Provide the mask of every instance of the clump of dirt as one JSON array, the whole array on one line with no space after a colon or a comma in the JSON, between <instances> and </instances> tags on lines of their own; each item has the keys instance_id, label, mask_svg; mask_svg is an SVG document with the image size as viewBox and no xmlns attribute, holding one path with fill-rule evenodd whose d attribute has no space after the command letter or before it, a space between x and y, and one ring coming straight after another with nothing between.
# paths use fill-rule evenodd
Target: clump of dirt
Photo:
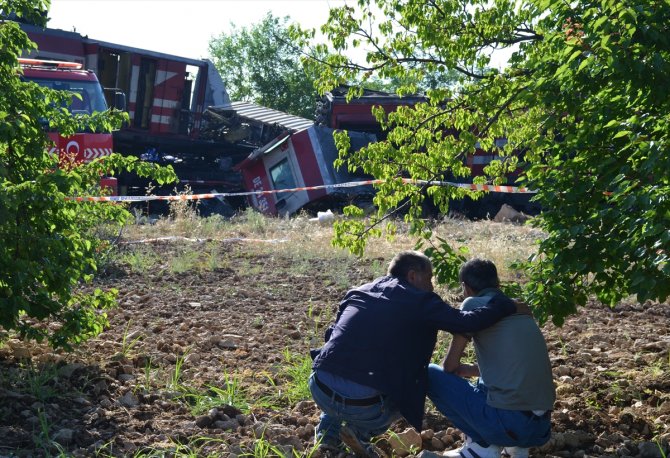
<instances>
[{"instance_id":1,"label":"clump of dirt","mask_svg":"<svg viewBox=\"0 0 670 458\"><path fill-rule=\"evenodd\" d=\"M346 279L333 275L329 260L288 257L285 251L253 250L240 243L182 247L169 244L152 246L159 259L171 259L199 249L202 256L216 252L218 260L182 270L164 265L138 272L128 264L115 265L93 286L119 289L119 307L109 312L110 328L69 355L13 339L0 349L0 456L45 456L63 451L72 456L157 456L168 453L204 456L239 456L271 445L270 456L310 456L319 410L304 393L308 349L319 344L324 327L330 323L346 287L371 279L372 261L355 261L345 269ZM533 456L579 457L596 456L662 457L670 438L670 307L666 304L622 304L613 309L591 303L559 328L547 324L544 329L552 361L558 396L552 419L554 433L549 443L533 452ZM423 450L439 452L460 444L460 434L438 412L428 410L420 439ZM388 434L377 444L389 453L393 444ZM401 421L391 429L400 434L408 426Z\"/></svg>"}]
</instances>

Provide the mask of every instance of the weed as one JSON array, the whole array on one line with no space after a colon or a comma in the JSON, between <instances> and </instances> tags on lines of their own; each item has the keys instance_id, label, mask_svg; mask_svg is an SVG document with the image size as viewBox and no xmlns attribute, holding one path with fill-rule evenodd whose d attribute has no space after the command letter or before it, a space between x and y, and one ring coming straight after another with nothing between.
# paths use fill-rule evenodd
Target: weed
<instances>
[{"instance_id":1,"label":"weed","mask_svg":"<svg viewBox=\"0 0 670 458\"><path fill-rule=\"evenodd\" d=\"M567 356L568 355L568 351L566 342L559 336L558 337L558 344L560 345L561 349L560 351L563 356Z\"/></svg>"},{"instance_id":2,"label":"weed","mask_svg":"<svg viewBox=\"0 0 670 458\"><path fill-rule=\"evenodd\" d=\"M138 335L129 339L129 333L128 333L130 325L132 320L129 320L126 325L122 336L122 340L121 345L122 343L121 353L123 357L127 357L140 339L141 339L141 335Z\"/></svg>"},{"instance_id":3,"label":"weed","mask_svg":"<svg viewBox=\"0 0 670 458\"><path fill-rule=\"evenodd\" d=\"M181 250L178 254L171 258L170 263L170 270L174 273L182 273L191 270L195 269L198 265L200 255L198 251L194 250Z\"/></svg>"},{"instance_id":4,"label":"weed","mask_svg":"<svg viewBox=\"0 0 670 458\"><path fill-rule=\"evenodd\" d=\"M242 215L242 219L246 224L249 228L252 233L258 235L264 235L268 232L269 220L266 216L256 211L251 208L247 208Z\"/></svg>"},{"instance_id":5,"label":"weed","mask_svg":"<svg viewBox=\"0 0 670 458\"><path fill-rule=\"evenodd\" d=\"M49 434L50 427L47 416L42 408L38 408L37 416L39 423L39 435L33 436L36 446L41 449L45 452L48 457L52 454L50 452L52 444Z\"/></svg>"},{"instance_id":6,"label":"weed","mask_svg":"<svg viewBox=\"0 0 670 458\"><path fill-rule=\"evenodd\" d=\"M143 375L143 379L142 383L138 383L135 388L135 390L143 389L145 391L149 391L152 387L154 379L154 374L152 370L151 358L147 358L144 366Z\"/></svg>"},{"instance_id":7,"label":"weed","mask_svg":"<svg viewBox=\"0 0 670 458\"><path fill-rule=\"evenodd\" d=\"M310 458L315 455L318 449L318 445L314 445L310 448L301 452L289 446L284 446L284 447L271 444L262 434L261 437L254 440L252 447L248 449L240 455L241 457L256 458L266 458L270 457L285 458Z\"/></svg>"},{"instance_id":8,"label":"weed","mask_svg":"<svg viewBox=\"0 0 670 458\"><path fill-rule=\"evenodd\" d=\"M393 431L389 431L389 436L395 438L407 452L411 455L415 455L420 452L420 448L415 445L410 445L412 446L407 447L408 444L407 444L402 440L398 434Z\"/></svg>"},{"instance_id":9,"label":"weed","mask_svg":"<svg viewBox=\"0 0 670 458\"><path fill-rule=\"evenodd\" d=\"M328 307L317 309L311 299L308 302L307 312L306 310L307 319L312 323L312 329L310 333L310 339L315 339L319 342L322 337L322 328L329 325L332 321L333 315L332 309Z\"/></svg>"},{"instance_id":10,"label":"weed","mask_svg":"<svg viewBox=\"0 0 670 458\"><path fill-rule=\"evenodd\" d=\"M264 324L264 320L262 315L257 315L254 319L251 325L253 328L258 329L262 328Z\"/></svg>"},{"instance_id":11,"label":"weed","mask_svg":"<svg viewBox=\"0 0 670 458\"><path fill-rule=\"evenodd\" d=\"M207 385L205 393L180 385L180 389L183 393L181 397L191 406L191 410L194 415L199 415L208 411L212 408L224 405L232 405L247 414L250 410L250 405L246 397L246 394L238 377L227 374L224 375L224 382L223 387L219 387L212 385Z\"/></svg>"},{"instance_id":12,"label":"weed","mask_svg":"<svg viewBox=\"0 0 670 458\"><path fill-rule=\"evenodd\" d=\"M57 368L53 365L44 365L43 367L37 368L31 364L25 371L24 375L27 385L26 387L29 393L39 400L43 402L55 396L56 392L55 388L50 384L57 376Z\"/></svg>"},{"instance_id":13,"label":"weed","mask_svg":"<svg viewBox=\"0 0 670 458\"><path fill-rule=\"evenodd\" d=\"M667 358L663 357L657 359L652 362L646 369L646 370L652 378L661 378L670 367L670 353L669 351Z\"/></svg>"},{"instance_id":14,"label":"weed","mask_svg":"<svg viewBox=\"0 0 670 458\"><path fill-rule=\"evenodd\" d=\"M311 371L312 362L309 354L293 354L287 347L282 352L285 364L282 370L282 374L288 379L288 386L284 392L283 397L289 404L293 404L299 401L312 398L308 386L308 382Z\"/></svg>"},{"instance_id":15,"label":"weed","mask_svg":"<svg viewBox=\"0 0 670 458\"><path fill-rule=\"evenodd\" d=\"M602 406L598 400L596 395L590 394L585 399L585 404L595 410L601 410Z\"/></svg>"},{"instance_id":16,"label":"weed","mask_svg":"<svg viewBox=\"0 0 670 458\"><path fill-rule=\"evenodd\" d=\"M375 278L382 276L386 274L386 267L382 261L378 259L374 259L372 263L371 268L372 276Z\"/></svg>"},{"instance_id":17,"label":"weed","mask_svg":"<svg viewBox=\"0 0 670 458\"><path fill-rule=\"evenodd\" d=\"M182 355L177 357L175 362L175 366L169 376L166 386L167 390L182 391L184 387L181 382L182 376L182 368L185 359L188 354L189 350L186 350Z\"/></svg>"},{"instance_id":18,"label":"weed","mask_svg":"<svg viewBox=\"0 0 670 458\"><path fill-rule=\"evenodd\" d=\"M209 217L201 219L200 230L200 236L204 238L212 238L220 235L220 234L229 230L231 225L228 222L223 216L215 214Z\"/></svg>"},{"instance_id":19,"label":"weed","mask_svg":"<svg viewBox=\"0 0 670 458\"><path fill-rule=\"evenodd\" d=\"M160 259L156 253L149 247L143 246L135 246L127 248L127 251L117 255L117 260L123 264L127 264L132 272L143 274L151 271L159 263Z\"/></svg>"},{"instance_id":20,"label":"weed","mask_svg":"<svg viewBox=\"0 0 670 458\"><path fill-rule=\"evenodd\" d=\"M213 271L218 268L227 267L227 263L221 258L221 254L219 246L213 244L209 244L208 248L205 252L206 259L204 264L204 268L209 271Z\"/></svg>"},{"instance_id":21,"label":"weed","mask_svg":"<svg viewBox=\"0 0 670 458\"><path fill-rule=\"evenodd\" d=\"M197 207L199 202L196 200L189 200L188 196L192 195L192 189L187 185L183 191L174 190L176 195L183 197L182 199L169 201L168 205L169 209L169 216L176 227L177 231L181 234L188 235L193 233L193 230L197 228L200 218L198 218Z\"/></svg>"},{"instance_id":22,"label":"weed","mask_svg":"<svg viewBox=\"0 0 670 458\"><path fill-rule=\"evenodd\" d=\"M226 443L224 440L220 439L201 436L194 438L187 443L180 443L172 440L173 445L165 448L153 447L146 447L141 449L133 454L133 458L163 458L167 456L175 458L217 458L223 455L218 450L210 450ZM108 458L118 456L118 452L114 448L114 441L111 440L95 451L95 457Z\"/></svg>"}]
</instances>

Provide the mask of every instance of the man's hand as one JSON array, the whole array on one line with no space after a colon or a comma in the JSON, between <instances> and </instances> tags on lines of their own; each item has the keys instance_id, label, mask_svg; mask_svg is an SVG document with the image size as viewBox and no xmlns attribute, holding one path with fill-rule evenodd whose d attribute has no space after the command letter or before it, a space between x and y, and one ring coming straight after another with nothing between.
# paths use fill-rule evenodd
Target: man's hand
<instances>
[{"instance_id":1,"label":"man's hand","mask_svg":"<svg viewBox=\"0 0 670 458\"><path fill-rule=\"evenodd\" d=\"M479 369L477 365L464 364L460 364L454 373L459 376L464 378L477 377L480 375Z\"/></svg>"}]
</instances>

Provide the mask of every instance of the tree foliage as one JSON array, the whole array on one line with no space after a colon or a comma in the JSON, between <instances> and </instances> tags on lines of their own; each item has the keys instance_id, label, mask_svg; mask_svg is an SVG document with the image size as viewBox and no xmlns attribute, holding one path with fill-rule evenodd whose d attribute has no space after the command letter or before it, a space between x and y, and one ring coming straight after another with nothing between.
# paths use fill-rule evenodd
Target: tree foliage
<instances>
[{"instance_id":1,"label":"tree foliage","mask_svg":"<svg viewBox=\"0 0 670 458\"><path fill-rule=\"evenodd\" d=\"M14 21L0 22L0 329L17 332L22 336L38 340L47 339L54 346L68 347L100 332L107 322L104 310L114 305L115 291L82 292L81 285L91 281L97 269L99 254L109 243L98 235L101 226L119 227L130 215L123 206L104 203L79 203L66 198L74 196L100 194L100 175L124 169L164 182L174 179L174 172L117 155L69 168L58 168L58 158L48 154L49 141L44 126L65 136L84 131L110 132L128 118L125 113L109 111L88 116L71 116L66 106L72 101L72 93L52 90L21 80L18 57L35 46ZM4 0L0 2L0 11L16 13L17 17L44 26L48 1Z\"/></svg>"},{"instance_id":2,"label":"tree foliage","mask_svg":"<svg viewBox=\"0 0 670 458\"><path fill-rule=\"evenodd\" d=\"M289 17L279 19L268 12L262 21L249 27L238 28L233 25L231 33L223 33L209 42L209 50L215 65L226 84L228 92L232 100L243 100L310 119L314 117L316 93L314 86L314 78L306 73L300 60L301 48L296 47L290 37L288 23Z\"/></svg>"},{"instance_id":3,"label":"tree foliage","mask_svg":"<svg viewBox=\"0 0 670 458\"><path fill-rule=\"evenodd\" d=\"M331 44L315 46L319 52L332 51L328 57L308 61L318 69L320 92L357 78L394 78L407 82L397 93L412 94L425 74L455 70L460 74L459 85L428 90L429 102L379 117L391 131L386 140L349 155L345 137L340 137L340 162L386 180L375 200L380 210L369 226L356 221L338 225L336 241L361 253L366 235L379 235L379 223L399 205L409 205L407 216L415 233L429 236L420 218L420 203L429 195L446 213L449 200L463 195L465 191L448 187L404 185L399 176L428 180L470 175L463 158L478 145L502 158L486 168L487 176L474 178L478 182L501 180L506 173L519 167L523 172L522 184L538 192L535 198L544 211L532 222L548 235L538 242L538 253L519 265L529 276L523 292L541 320L551 319L558 324L592 296L611 306L631 294L641 301L666 299L670 293L670 184L668 144L670 133L670 2L658 0L358 0L357 7L345 6L331 10L329 22L322 27ZM490 69L492 51L514 50L504 70ZM364 46L368 51L362 63L349 59L351 49ZM507 138L507 145L496 147L495 139Z\"/></svg>"}]
</instances>

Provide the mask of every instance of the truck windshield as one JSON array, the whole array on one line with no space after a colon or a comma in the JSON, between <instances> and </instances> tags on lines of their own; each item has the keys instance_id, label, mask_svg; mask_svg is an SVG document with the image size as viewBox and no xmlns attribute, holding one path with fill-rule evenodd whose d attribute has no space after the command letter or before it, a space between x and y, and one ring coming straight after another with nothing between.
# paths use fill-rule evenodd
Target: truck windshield
<instances>
[{"instance_id":1,"label":"truck windshield","mask_svg":"<svg viewBox=\"0 0 670 458\"><path fill-rule=\"evenodd\" d=\"M42 86L57 90L70 91L81 95L81 100L73 96L71 105L67 108L74 114L91 114L94 112L106 111L107 107L101 86L97 82L87 81L79 81L73 80L67 81L42 78L34 78L26 77L25 79L36 83Z\"/></svg>"}]
</instances>

